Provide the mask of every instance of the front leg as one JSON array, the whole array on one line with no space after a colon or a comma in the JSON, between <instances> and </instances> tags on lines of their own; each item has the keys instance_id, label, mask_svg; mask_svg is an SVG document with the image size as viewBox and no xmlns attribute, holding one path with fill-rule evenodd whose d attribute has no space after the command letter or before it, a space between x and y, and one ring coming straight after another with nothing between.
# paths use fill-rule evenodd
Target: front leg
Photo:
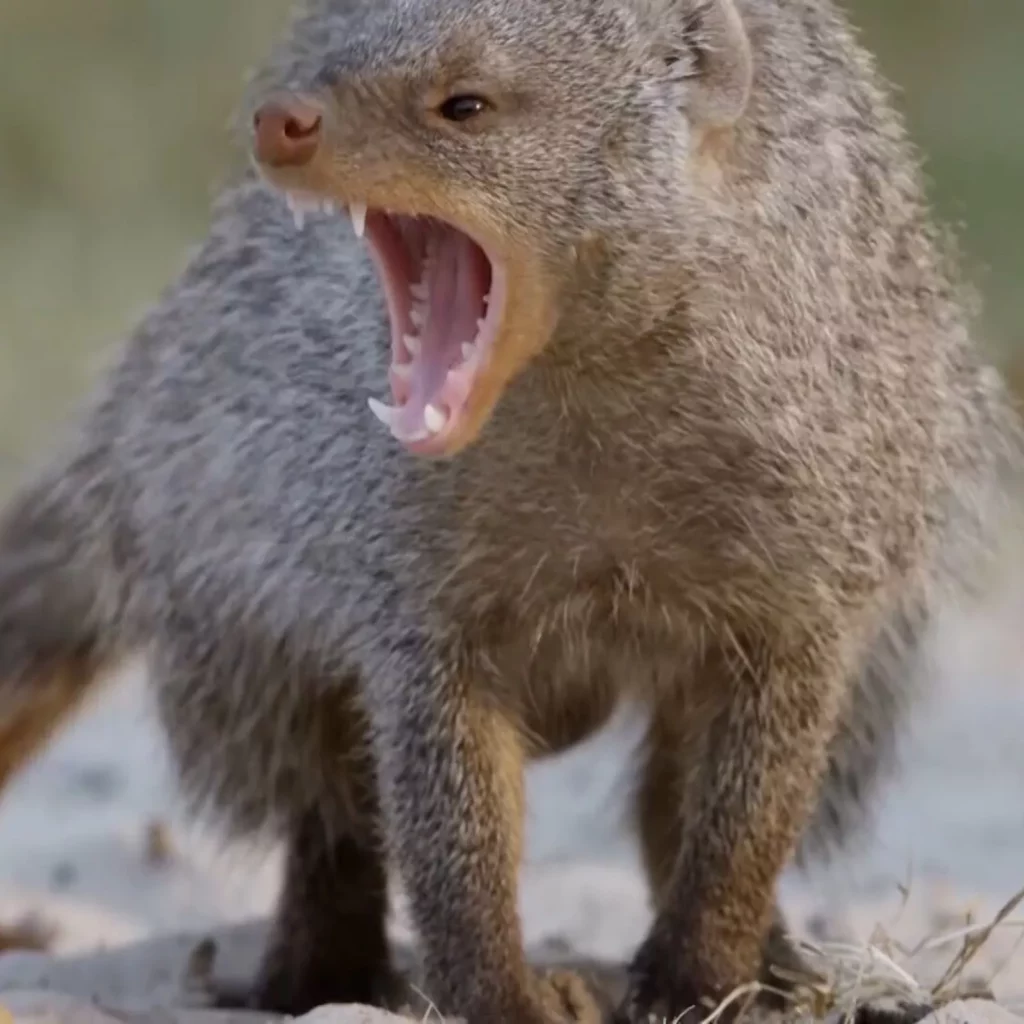
<instances>
[{"instance_id":1,"label":"front leg","mask_svg":"<svg viewBox=\"0 0 1024 1024\"><path fill-rule=\"evenodd\" d=\"M601 1020L586 990L571 977L536 978L526 963L517 904L517 877L521 853L524 808L522 747L518 730L499 706L474 689L474 672L468 659L439 659L418 645L407 657L394 658L369 686L368 703L376 729L375 745L389 843L403 878L422 945L427 993L441 1014L464 1019L470 1024L562 1024L577 1020Z\"/></svg>"},{"instance_id":2,"label":"front leg","mask_svg":"<svg viewBox=\"0 0 1024 1024\"><path fill-rule=\"evenodd\" d=\"M709 660L698 682L701 706L708 709L704 732L698 739L699 757L677 789L681 801L679 845L662 885L654 925L631 966L631 988L619 1019L646 1022L650 1013L670 1019L698 1020L738 988L758 980L774 920L776 884L812 811L826 763L826 751L841 702L845 672L817 646L785 651L751 646L731 656L722 651ZM670 708L661 717L671 719Z\"/></svg>"},{"instance_id":3,"label":"front leg","mask_svg":"<svg viewBox=\"0 0 1024 1024\"><path fill-rule=\"evenodd\" d=\"M682 848L685 827L683 793L691 772L701 757L700 712L695 708L681 714L678 709L653 716L646 741L643 768L635 801L640 847L655 909L674 905L676 864ZM758 1005L767 1009L786 1009L792 1007L792 993L800 981L812 982L821 981L799 951L790 935L781 909L776 905L771 926L763 944L759 979L765 987L758 995Z\"/></svg>"}]
</instances>

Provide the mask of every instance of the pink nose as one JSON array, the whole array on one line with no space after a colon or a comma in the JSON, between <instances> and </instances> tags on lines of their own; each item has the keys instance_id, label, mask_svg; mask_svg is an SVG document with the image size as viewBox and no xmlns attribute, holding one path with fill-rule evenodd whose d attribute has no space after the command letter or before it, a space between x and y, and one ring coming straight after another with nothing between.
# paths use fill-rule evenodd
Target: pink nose
<instances>
[{"instance_id":1,"label":"pink nose","mask_svg":"<svg viewBox=\"0 0 1024 1024\"><path fill-rule=\"evenodd\" d=\"M303 167L312 160L320 144L322 120L320 113L311 107L297 101L290 101L286 104L281 102L269 102L259 109L254 118L254 150L257 161L271 167Z\"/></svg>"}]
</instances>

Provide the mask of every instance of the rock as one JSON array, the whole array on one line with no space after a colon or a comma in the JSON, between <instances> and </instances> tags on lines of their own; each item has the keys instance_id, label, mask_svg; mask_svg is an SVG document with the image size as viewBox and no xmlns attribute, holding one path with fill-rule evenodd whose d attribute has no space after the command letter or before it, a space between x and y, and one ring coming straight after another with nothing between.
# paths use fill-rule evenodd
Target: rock
<instances>
[{"instance_id":1,"label":"rock","mask_svg":"<svg viewBox=\"0 0 1024 1024\"><path fill-rule=\"evenodd\" d=\"M107 1015L88 1002L64 994L32 990L20 992L7 993L0 997L0 1024L97 1024L120 1024L117 1018Z\"/></svg>"},{"instance_id":2,"label":"rock","mask_svg":"<svg viewBox=\"0 0 1024 1024\"><path fill-rule=\"evenodd\" d=\"M0 953L18 950L47 951L51 946L58 930L54 925L37 915L27 915L12 925L0 924Z\"/></svg>"},{"instance_id":3,"label":"rock","mask_svg":"<svg viewBox=\"0 0 1024 1024\"><path fill-rule=\"evenodd\" d=\"M140 1013L105 1009L82 999L54 992L38 991L25 991L5 994L0 1001L0 1024L9 1024L3 1013L8 1012L11 1024L266 1024L286 1019L258 1013L179 1009L154 1009ZM324 1006L294 1021L306 1024L409 1024L409 1018L401 1018L372 1008L355 1006Z\"/></svg>"},{"instance_id":4,"label":"rock","mask_svg":"<svg viewBox=\"0 0 1024 1024\"><path fill-rule=\"evenodd\" d=\"M204 952L211 936L187 933L166 935L109 949L62 957L39 952L15 952L0 957L0 1004L4 1003L10 992L53 991L127 1013L144 1013L150 1010L174 1007L201 1008L203 994L196 986L197 949ZM248 977L255 968L265 938L265 924L260 921L218 929L212 938L215 946L213 957L216 972L231 977Z\"/></svg>"},{"instance_id":5,"label":"rock","mask_svg":"<svg viewBox=\"0 0 1024 1024\"><path fill-rule=\"evenodd\" d=\"M316 1009L310 1013L295 1019L296 1024L346 1024L408 1024L409 1018L401 1018L383 1011L365 1007L351 1006L324 1006Z\"/></svg>"},{"instance_id":6,"label":"rock","mask_svg":"<svg viewBox=\"0 0 1024 1024\"><path fill-rule=\"evenodd\" d=\"M87 954L63 957L43 952L21 951L0 956L0 1024L278 1024L287 1018L257 1012L213 1010L209 1008L211 987L219 982L243 983L252 976L265 940L266 921L255 921L221 928L210 934L173 934ZM530 960L542 969L568 968L582 975L591 985L606 1013L617 1003L625 988L625 972L622 964L580 954L574 942L553 936L530 947ZM926 1015L871 1006L864 1015L864 1024L1024 1024L1024 1020L990 1000L964 998ZM403 1017L364 1007L323 1006L295 1021L305 1024L404 1024L440 1020L419 997ZM422 983L418 963L408 942L395 942L395 963L418 988Z\"/></svg>"},{"instance_id":7,"label":"rock","mask_svg":"<svg viewBox=\"0 0 1024 1024\"><path fill-rule=\"evenodd\" d=\"M0 957L0 1008L7 1007L20 1024L264 1024L281 1020L278 1016L251 1012L214 1011L208 1008L211 989L217 982L244 983L253 975L265 941L266 921L260 920L222 927L211 934L174 934L80 955L63 957L39 952L16 952ZM400 1017L361 1007L323 1006L300 1020L312 1024L378 1024L414 1020L420 1022L438 1020L426 1000L415 994L421 986L419 964L408 942L395 941L395 964L413 983L408 1014ZM620 965L575 953L572 943L553 939L531 946L530 958L542 968L568 968L582 974L601 996L601 1003L609 1009L625 990L625 971ZM0 1011L0 1024L8 1023Z\"/></svg>"},{"instance_id":8,"label":"rock","mask_svg":"<svg viewBox=\"0 0 1024 1024\"><path fill-rule=\"evenodd\" d=\"M992 1001L983 999L966 999L949 1002L923 1019L920 1024L1024 1024L1024 1019L1016 1014Z\"/></svg>"}]
</instances>

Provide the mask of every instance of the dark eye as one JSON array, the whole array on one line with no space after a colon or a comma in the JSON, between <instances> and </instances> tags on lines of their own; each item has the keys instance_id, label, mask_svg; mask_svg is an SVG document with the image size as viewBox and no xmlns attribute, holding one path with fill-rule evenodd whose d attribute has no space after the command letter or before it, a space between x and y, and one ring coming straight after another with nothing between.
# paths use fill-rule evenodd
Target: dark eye
<instances>
[{"instance_id":1,"label":"dark eye","mask_svg":"<svg viewBox=\"0 0 1024 1024\"><path fill-rule=\"evenodd\" d=\"M456 95L446 100L439 109L442 116L447 120L454 122L465 122L479 115L489 108L489 103L483 98L473 95Z\"/></svg>"}]
</instances>

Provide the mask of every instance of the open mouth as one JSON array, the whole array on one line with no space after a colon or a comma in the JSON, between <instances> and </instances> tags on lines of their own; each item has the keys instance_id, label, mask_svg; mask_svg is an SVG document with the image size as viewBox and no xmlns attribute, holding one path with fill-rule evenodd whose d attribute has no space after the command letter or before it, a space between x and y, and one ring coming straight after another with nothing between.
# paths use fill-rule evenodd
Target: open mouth
<instances>
[{"instance_id":1,"label":"open mouth","mask_svg":"<svg viewBox=\"0 0 1024 1024\"><path fill-rule=\"evenodd\" d=\"M488 363L501 321L505 298L505 275L502 262L463 230L438 218L394 214L353 204L349 209L356 234L366 240L385 295L391 325L391 362L389 375L392 403L370 397L369 408L400 442L415 451L426 453L444 450L446 439L458 430L477 379ZM331 208L331 204L288 198L299 225L305 208Z\"/></svg>"}]
</instances>

